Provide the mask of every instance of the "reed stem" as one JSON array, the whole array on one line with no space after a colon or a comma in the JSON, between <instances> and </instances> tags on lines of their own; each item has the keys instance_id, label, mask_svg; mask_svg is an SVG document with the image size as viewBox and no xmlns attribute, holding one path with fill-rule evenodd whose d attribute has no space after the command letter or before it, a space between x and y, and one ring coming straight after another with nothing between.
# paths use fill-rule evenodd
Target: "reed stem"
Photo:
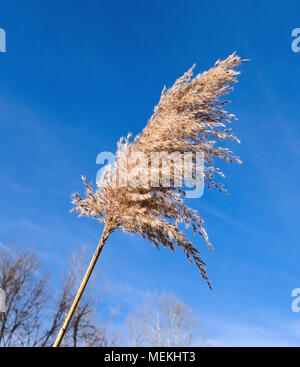
<instances>
[{"instance_id":1,"label":"reed stem","mask_svg":"<svg viewBox=\"0 0 300 367\"><path fill-rule=\"evenodd\" d=\"M59 347L68 327L75 310L81 298L85 288L91 275L99 257L106 241L111 233L112 232L104 228L101 238L95 251L92 259L90 263L83 279L75 297L70 309L67 315L63 325L60 330L52 347Z\"/></svg>"}]
</instances>

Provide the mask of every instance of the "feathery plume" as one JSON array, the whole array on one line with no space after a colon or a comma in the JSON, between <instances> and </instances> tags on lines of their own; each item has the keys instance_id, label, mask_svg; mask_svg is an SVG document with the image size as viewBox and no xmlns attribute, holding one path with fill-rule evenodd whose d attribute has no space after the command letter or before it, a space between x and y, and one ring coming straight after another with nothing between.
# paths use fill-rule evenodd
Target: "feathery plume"
<instances>
[{"instance_id":1,"label":"feathery plume","mask_svg":"<svg viewBox=\"0 0 300 367\"><path fill-rule=\"evenodd\" d=\"M224 141L239 141L228 126L235 117L223 108L228 101L219 98L232 91L232 84L236 82L236 76L240 73L234 69L244 61L234 53L223 61L217 61L211 69L193 77L194 65L167 90L164 86L158 105L154 108L154 112L143 131L131 141L131 134L119 140L115 163L105 168L95 190L84 177L82 178L86 188L86 194L84 198L75 192L73 198L74 212L78 212L79 216L92 216L105 225L103 233L95 254L84 280L85 284L74 301L76 305L106 240L112 232L118 229L131 233L138 233L150 241L158 248L160 244L174 251L176 247L182 248L188 260L194 262L207 284L211 287L200 252L191 242L183 231L179 227L180 223L191 228L206 240L207 245L212 249L207 233L203 225L203 220L196 211L187 206L185 200L186 188L175 184L175 179L183 179L183 171L190 169L195 172L195 154L200 153L205 164L203 170L203 181L208 188L213 187L225 192L223 185L217 181L216 176L225 176L215 165L215 159L220 158L229 163L235 162L241 163L240 159L229 149L217 144ZM191 162L182 169L181 161L174 159L169 168L161 162L155 167L152 160L153 152L178 153L182 155L188 152L194 156ZM162 183L171 170L173 174L168 186ZM159 178L155 185L150 183L154 172ZM142 157L147 158L141 166ZM131 182L124 185L124 179Z\"/></svg>"}]
</instances>

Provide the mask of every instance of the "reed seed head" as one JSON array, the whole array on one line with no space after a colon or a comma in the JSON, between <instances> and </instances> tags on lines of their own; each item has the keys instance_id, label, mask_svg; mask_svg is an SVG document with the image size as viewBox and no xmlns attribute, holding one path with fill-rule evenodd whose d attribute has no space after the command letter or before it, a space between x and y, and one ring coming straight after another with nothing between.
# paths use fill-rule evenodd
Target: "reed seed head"
<instances>
[{"instance_id":1,"label":"reed seed head","mask_svg":"<svg viewBox=\"0 0 300 367\"><path fill-rule=\"evenodd\" d=\"M187 206L185 198L186 188L174 185L174 176L167 188L161 183L167 168L160 163L158 167L160 179L157 186L149 185L151 170L142 168L138 158L141 153L146 157L146 166L151 168L151 153L156 152L165 152L169 154L176 152L183 154L187 152L194 154L201 153L205 164L203 172L204 183L208 187L214 187L224 192L224 186L216 180L216 176L224 176L215 163L215 159L219 158L229 163L242 161L226 147L219 145L225 141L238 141L229 127L230 122L236 119L234 115L225 111L224 106L228 101L220 98L230 92L239 72L235 70L245 60L241 60L235 53L223 60L218 62L209 70L193 77L194 66L178 79L170 89L163 89L158 105L154 108L154 112L143 131L132 140L130 134L125 138L121 138L118 144L115 163L104 170L95 191L83 176L83 181L86 187L85 198L76 193L73 197L74 211L79 213L79 216L92 216L104 224L108 234L118 228L125 232L138 233L150 241L159 249L160 244L173 250L177 247L182 248L189 261L194 262L209 286L210 284L200 252L191 242L180 227L181 222L186 228L190 227L203 238L212 250L201 216L196 211ZM119 185L120 177L124 178L124 162L126 162L126 176L136 177L138 184ZM171 166L171 172L183 175L182 170L178 169L174 160Z\"/></svg>"}]
</instances>

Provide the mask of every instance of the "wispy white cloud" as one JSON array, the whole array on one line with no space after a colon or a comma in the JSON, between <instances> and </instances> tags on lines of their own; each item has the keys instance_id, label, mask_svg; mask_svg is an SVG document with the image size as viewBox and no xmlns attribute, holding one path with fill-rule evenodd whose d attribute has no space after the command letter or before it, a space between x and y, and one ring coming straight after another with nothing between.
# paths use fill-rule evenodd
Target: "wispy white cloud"
<instances>
[{"instance_id":1,"label":"wispy white cloud","mask_svg":"<svg viewBox=\"0 0 300 367\"><path fill-rule=\"evenodd\" d=\"M9 249L4 243L0 241L0 248L2 248L6 250Z\"/></svg>"},{"instance_id":2,"label":"wispy white cloud","mask_svg":"<svg viewBox=\"0 0 300 367\"><path fill-rule=\"evenodd\" d=\"M222 320L215 318L210 318L210 321L203 323L204 333L208 336L205 340L205 345L208 346L257 346L261 347L266 346L300 346L300 321L289 320L285 322L282 320L279 322L274 320L273 325L262 325L245 323L228 320Z\"/></svg>"},{"instance_id":3,"label":"wispy white cloud","mask_svg":"<svg viewBox=\"0 0 300 367\"><path fill-rule=\"evenodd\" d=\"M214 217L232 226L237 228L241 231L249 235L251 235L255 237L259 237L261 235L255 230L254 230L248 226L241 222L233 219L220 210L207 205L203 203L202 202L199 206L200 208L208 213Z\"/></svg>"},{"instance_id":4,"label":"wispy white cloud","mask_svg":"<svg viewBox=\"0 0 300 367\"><path fill-rule=\"evenodd\" d=\"M0 174L0 186L1 190L9 190L18 193L22 194L24 192L24 188L17 182L8 175L6 174Z\"/></svg>"}]
</instances>

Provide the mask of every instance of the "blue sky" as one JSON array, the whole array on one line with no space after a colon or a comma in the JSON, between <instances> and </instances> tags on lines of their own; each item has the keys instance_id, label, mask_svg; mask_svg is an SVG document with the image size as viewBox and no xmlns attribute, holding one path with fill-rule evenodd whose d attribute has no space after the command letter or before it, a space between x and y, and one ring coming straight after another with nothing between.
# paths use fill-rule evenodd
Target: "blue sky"
<instances>
[{"instance_id":1,"label":"blue sky","mask_svg":"<svg viewBox=\"0 0 300 367\"><path fill-rule=\"evenodd\" d=\"M6 30L7 53L0 53L0 203L0 242L5 245L15 244L36 249L42 258L45 267L54 272L53 283L57 282L70 254L85 245L91 254L101 234L101 227L91 219L78 219L70 212L70 194L75 191L84 192L79 175L83 174L92 182L97 174L96 155L105 150L114 152L117 140L129 131L135 134L142 130L159 98L163 84L169 85L195 62L199 71L203 71L234 51L252 61L242 67L242 73L232 95L230 109L239 119L234 128L242 143L233 147L243 160L243 166L227 166L225 183L230 196L206 190L203 197L189 201L204 218L215 252L210 254L202 240L195 239L203 253L214 291L209 290L196 269L187 262L182 252L157 251L151 244L120 232L112 234L97 266L110 285L107 306L118 310L120 319L148 293L154 290L172 291L194 310L200 320L208 345L300 345L300 315L291 311L291 290L300 286L299 200L300 82L300 54L291 51L291 31L299 26L299 1L142 1L59 1L45 2L12 0L1 4L0 27Z\"/></svg>"}]
</instances>

